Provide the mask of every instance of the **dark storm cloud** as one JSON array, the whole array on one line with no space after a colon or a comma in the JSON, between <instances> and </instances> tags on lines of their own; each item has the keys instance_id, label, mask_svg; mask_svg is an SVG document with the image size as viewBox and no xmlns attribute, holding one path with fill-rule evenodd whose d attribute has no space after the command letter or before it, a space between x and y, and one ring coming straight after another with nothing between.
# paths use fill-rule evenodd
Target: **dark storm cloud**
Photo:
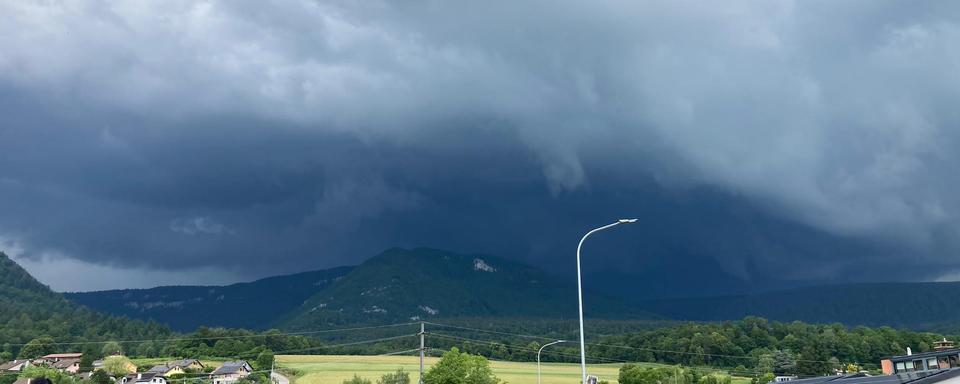
<instances>
[{"instance_id":1,"label":"dark storm cloud","mask_svg":"<svg viewBox=\"0 0 960 384\"><path fill-rule=\"evenodd\" d=\"M917 4L869 2L743 2L707 5L697 2L535 2L478 5L447 2L87 2L0 5L0 148L0 245L38 271L48 271L47 282L82 267L93 272L58 287L76 289L98 287L107 271L139 271L143 286L170 280L141 271L181 272L205 267L188 278L212 282L356 262L387 247L424 245L501 254L566 271L552 259L567 253L582 230L623 214L641 216L647 223L611 236L592 270L630 272L656 268L650 260L691 259L753 285L774 274L788 280L825 281L857 270L859 280L950 278L958 269L957 182L958 115L954 104L960 93L957 5L951 2Z\"/></svg>"}]
</instances>

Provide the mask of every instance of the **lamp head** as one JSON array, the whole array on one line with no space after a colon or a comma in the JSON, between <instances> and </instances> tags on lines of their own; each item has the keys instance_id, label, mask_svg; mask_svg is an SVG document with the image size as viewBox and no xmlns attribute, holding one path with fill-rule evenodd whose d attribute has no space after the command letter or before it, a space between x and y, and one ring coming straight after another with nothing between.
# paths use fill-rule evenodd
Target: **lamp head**
<instances>
[{"instance_id":1,"label":"lamp head","mask_svg":"<svg viewBox=\"0 0 960 384\"><path fill-rule=\"evenodd\" d=\"M639 219L633 218L629 219L619 219L618 222L619 223L623 224L628 223L633 223L637 221Z\"/></svg>"}]
</instances>

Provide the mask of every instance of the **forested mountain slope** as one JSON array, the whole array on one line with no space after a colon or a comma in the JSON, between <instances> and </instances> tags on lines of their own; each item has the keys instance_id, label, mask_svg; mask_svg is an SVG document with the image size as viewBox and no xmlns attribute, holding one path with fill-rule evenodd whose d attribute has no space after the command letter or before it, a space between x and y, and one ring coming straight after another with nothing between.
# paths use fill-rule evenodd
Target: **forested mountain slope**
<instances>
[{"instance_id":1,"label":"forested mountain slope","mask_svg":"<svg viewBox=\"0 0 960 384\"><path fill-rule=\"evenodd\" d=\"M522 317L559 319L576 317L577 309L575 281L562 281L536 268L501 258L485 255L465 255L434 249L420 248L411 250L395 248L386 251L368 260L309 300L288 318L285 323L288 328L305 329L332 324L367 322L387 322L458 317ZM589 315L595 318L651 318L655 317L613 298L591 294L584 299L589 301Z\"/></svg>"},{"instance_id":2,"label":"forested mountain slope","mask_svg":"<svg viewBox=\"0 0 960 384\"><path fill-rule=\"evenodd\" d=\"M917 282L913 283L871 283L816 286L766 292L749 295L720 296L716 297L646 301L640 304L642 308L678 320L711 321L740 319L746 316L759 316L778 321L801 321L815 323L830 323L837 322L852 326L859 325L904 327L919 330L943 331L952 333L960 330L960 296L951 293L960 291L960 282Z\"/></svg>"},{"instance_id":3,"label":"forested mountain slope","mask_svg":"<svg viewBox=\"0 0 960 384\"><path fill-rule=\"evenodd\" d=\"M34 278L5 254L0 251L0 339L2 343L10 345L7 352L15 352L18 344L22 344L41 336L49 336L60 342L76 340L115 340L161 338L167 337L172 333L167 327L160 324L104 315L66 300L63 296L52 291ZM57 349L66 346L52 346L50 348Z\"/></svg>"},{"instance_id":4,"label":"forested mountain slope","mask_svg":"<svg viewBox=\"0 0 960 384\"><path fill-rule=\"evenodd\" d=\"M200 326L217 326L252 329L266 329L271 327L279 317L299 307L305 300L319 292L350 271L354 267L340 267L329 269L265 278L251 282L220 286L166 286L147 289L126 289L90 292L65 293L66 297L75 302L106 313L162 322L179 331L191 331Z\"/></svg>"}]
</instances>

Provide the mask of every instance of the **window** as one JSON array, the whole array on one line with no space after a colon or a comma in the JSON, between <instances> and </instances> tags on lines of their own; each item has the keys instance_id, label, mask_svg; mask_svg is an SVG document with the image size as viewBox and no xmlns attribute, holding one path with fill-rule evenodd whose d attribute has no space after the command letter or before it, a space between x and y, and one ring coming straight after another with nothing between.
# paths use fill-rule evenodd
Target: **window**
<instances>
[{"instance_id":1,"label":"window","mask_svg":"<svg viewBox=\"0 0 960 384\"><path fill-rule=\"evenodd\" d=\"M895 367L896 372L900 372L909 371L911 367L907 367L909 366L903 362L897 362L896 365L896 369Z\"/></svg>"},{"instance_id":2,"label":"window","mask_svg":"<svg viewBox=\"0 0 960 384\"><path fill-rule=\"evenodd\" d=\"M923 360L914 360L913 363L913 369L916 370L924 370Z\"/></svg>"},{"instance_id":3,"label":"window","mask_svg":"<svg viewBox=\"0 0 960 384\"><path fill-rule=\"evenodd\" d=\"M936 358L928 358L927 361L928 369L935 370L935 369L939 369L939 364Z\"/></svg>"}]
</instances>

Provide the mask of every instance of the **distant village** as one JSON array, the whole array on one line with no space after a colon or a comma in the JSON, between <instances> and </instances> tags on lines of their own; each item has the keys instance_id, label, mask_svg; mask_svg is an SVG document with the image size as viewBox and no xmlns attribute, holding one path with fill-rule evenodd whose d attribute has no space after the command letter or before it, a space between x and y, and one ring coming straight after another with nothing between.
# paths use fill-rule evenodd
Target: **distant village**
<instances>
[{"instance_id":1,"label":"distant village","mask_svg":"<svg viewBox=\"0 0 960 384\"><path fill-rule=\"evenodd\" d=\"M252 366L245 360L224 362L215 368L206 366L198 359L185 359L170 361L155 365L145 371L140 372L137 365L120 355L116 355L93 361L91 370L87 372L81 372L82 353L56 353L47 355L34 359L23 359L0 363L0 373L19 373L32 366L41 366L51 368L63 373L75 376L79 379L89 379L98 371L105 370L105 360L113 358L122 363L121 370L126 373L110 378L116 384L172 384L174 377L178 383L189 376L190 382L202 381L211 384L234 384L254 372ZM20 378L13 384L32 384L33 378Z\"/></svg>"}]
</instances>

